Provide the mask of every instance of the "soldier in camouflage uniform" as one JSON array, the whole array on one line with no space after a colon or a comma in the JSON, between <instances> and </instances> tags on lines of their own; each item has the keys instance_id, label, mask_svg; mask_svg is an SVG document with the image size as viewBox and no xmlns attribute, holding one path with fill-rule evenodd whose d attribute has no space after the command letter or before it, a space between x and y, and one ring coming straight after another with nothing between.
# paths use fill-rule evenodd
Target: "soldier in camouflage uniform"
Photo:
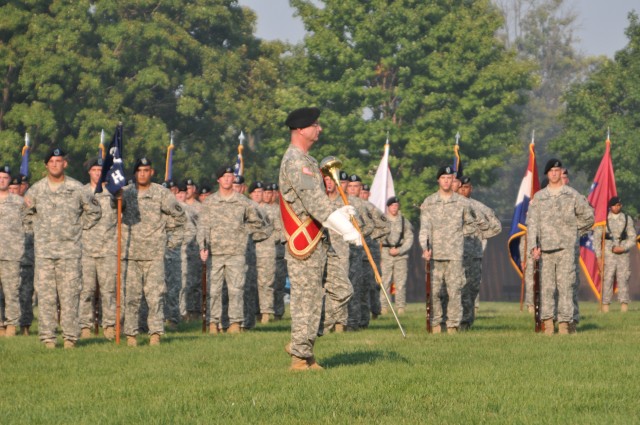
<instances>
[{"instance_id":1,"label":"soldier in camouflage uniform","mask_svg":"<svg viewBox=\"0 0 640 425\"><path fill-rule=\"evenodd\" d=\"M427 261L433 260L432 277L432 291L434 295L432 325L433 333L440 333L443 314L443 295L442 289L445 285L448 298L446 327L448 333L457 333L462 319L462 289L466 282L463 266L464 244L463 228L477 228L484 232L488 230L488 223L480 216L476 216L468 200L452 190L454 173L451 166L440 167L437 176L439 190L425 199L421 207L421 224L419 239L423 252L423 257Z\"/></svg>"},{"instance_id":2,"label":"soldier in camouflage uniform","mask_svg":"<svg viewBox=\"0 0 640 425\"><path fill-rule=\"evenodd\" d=\"M34 285L34 238L32 232L25 232L24 250L20 265L20 282L19 299L21 312L19 321L21 334L28 336L30 333L30 327L33 321ZM9 192L18 196L23 197L23 188L27 189L29 187L28 178L24 176L14 177L9 188Z\"/></svg>"},{"instance_id":3,"label":"soldier in camouflage uniform","mask_svg":"<svg viewBox=\"0 0 640 425\"><path fill-rule=\"evenodd\" d=\"M400 210L399 199L395 196L388 199L386 203L387 209L386 217L390 225L390 233L382 240L381 265L381 275L384 288L388 295L393 281L396 289L395 302L398 309L398 314L403 314L406 306L406 285L408 269L408 263L409 253L413 243L414 237L412 225L409 220L405 219ZM387 302L382 292L379 296L379 302L388 309Z\"/></svg>"},{"instance_id":4,"label":"soldier in camouflage uniform","mask_svg":"<svg viewBox=\"0 0 640 425\"><path fill-rule=\"evenodd\" d=\"M274 228L273 232L273 236L275 243L275 265L274 288L274 320L281 320L285 311L284 299L287 273L286 270L286 263L284 259L285 251L285 245L286 240L283 231L279 205L276 200L276 196L278 189L277 184L273 183L266 186L263 195L265 206Z\"/></svg>"},{"instance_id":5,"label":"soldier in camouflage uniform","mask_svg":"<svg viewBox=\"0 0 640 425\"><path fill-rule=\"evenodd\" d=\"M164 308L165 326L167 330L177 330L177 326L181 319L180 306L180 297L182 290L182 279L183 275L186 271L187 265L183 260L182 255L182 250L184 239L184 234L188 219L186 215L186 212L176 197L176 201L185 212L184 219L184 225L177 225L174 217L168 216L166 222L166 227L167 241L164 254L165 274L166 292L164 298ZM186 205L193 210L193 206ZM180 186L176 189L180 192ZM183 190L186 185L182 184Z\"/></svg>"},{"instance_id":6,"label":"soldier in camouflage uniform","mask_svg":"<svg viewBox=\"0 0 640 425\"><path fill-rule=\"evenodd\" d=\"M20 265L24 252L25 233L22 226L22 215L24 211L24 200L18 195L9 193L9 184L11 180L10 167L6 165L0 168L0 217L0 237L2 241L0 248L0 292L4 299L4 317L0 316L0 325L5 329L5 336L11 337L16 335L16 330L20 317L19 293L20 289Z\"/></svg>"},{"instance_id":7,"label":"soldier in camouflage uniform","mask_svg":"<svg viewBox=\"0 0 640 425\"><path fill-rule=\"evenodd\" d=\"M265 220L273 229L270 237L262 241L256 243L257 270L258 282L258 294L261 323L268 323L271 316L275 314L274 306L275 294L276 252L276 245L280 245L281 235L281 231L275 229L276 223L280 221L279 214L279 210L275 210L271 204L267 201L266 197L273 194L270 184L265 186L263 183L262 192L260 195L259 209ZM255 189L259 193L259 187Z\"/></svg>"},{"instance_id":8,"label":"soldier in camouflage uniform","mask_svg":"<svg viewBox=\"0 0 640 425\"><path fill-rule=\"evenodd\" d=\"M475 302L479 294L482 274L482 259L486 240L499 234L502 229L500 221L493 210L475 199L470 198L473 188L471 180L468 176L459 176L461 183L458 193L468 199L476 215L482 218L489 226L488 230L484 232L477 228L468 227L463 230L464 235L464 256L463 265L465 272L466 283L462 290L462 301L463 313L460 328L464 330L468 329L472 326L475 319Z\"/></svg>"},{"instance_id":9,"label":"soldier in camouflage uniform","mask_svg":"<svg viewBox=\"0 0 640 425\"><path fill-rule=\"evenodd\" d=\"M185 320L191 319L196 320L201 316L202 302L202 263L199 257L199 251L196 239L198 214L195 209L185 203L186 197L186 185L180 185L176 197L181 207L185 210L186 221L184 229L183 242L181 248L181 262L186 267L182 267L181 282L181 286L179 300L179 307L181 318Z\"/></svg>"},{"instance_id":10,"label":"soldier in camouflage uniform","mask_svg":"<svg viewBox=\"0 0 640 425\"><path fill-rule=\"evenodd\" d=\"M234 175L232 167L221 167L216 174L219 190L207 198L203 205L197 231L197 241L200 251L201 261L207 261L211 257L209 271L208 302L208 313L209 333L214 334L219 333L222 319L222 288L225 281L227 285L229 300L228 314L230 323L227 333L239 333L244 320L244 297L245 277L247 272L246 257L248 238L254 235L259 239L265 231L265 224L251 201L233 190Z\"/></svg>"},{"instance_id":11,"label":"soldier in camouflage uniform","mask_svg":"<svg viewBox=\"0 0 640 425\"><path fill-rule=\"evenodd\" d=\"M96 187L100 180L102 169L102 158L89 162L88 171L90 182L83 187L88 196L94 196L101 206L101 217L96 225L82 233L82 271L83 283L80 295L79 320L81 329L81 336L85 338L90 337L94 319L94 302L97 286L100 294L103 334L109 341L115 337L116 310L116 277L117 261L116 257L117 245L116 237L117 215L117 210L109 192L105 190L94 195Z\"/></svg>"},{"instance_id":12,"label":"soldier in camouflage uniform","mask_svg":"<svg viewBox=\"0 0 640 425\"><path fill-rule=\"evenodd\" d=\"M166 289L164 263L164 248L167 244L167 231L181 232L186 220L185 214L172 193L167 189L150 181L154 173L151 161L144 156L136 161L134 172L136 183L127 187L122 191L123 225L122 247L123 253L123 269L126 286L125 315L124 329L129 347L137 345L136 337L139 332L139 313L143 296L148 306L148 332L151 336L150 345L159 345L161 336L164 332L164 300Z\"/></svg>"},{"instance_id":13,"label":"soldier in camouflage uniform","mask_svg":"<svg viewBox=\"0 0 640 425\"><path fill-rule=\"evenodd\" d=\"M600 262L602 258L602 249L601 242L603 231L605 240L604 249L604 277L602 297L602 312L608 312L613 293L613 284L615 279L618 290L618 299L621 304L621 311L626 313L630 301L629 292L630 262L630 249L635 246L636 233L632 218L626 214L622 212L622 203L620 197L611 197L608 204L609 210L605 226L597 226L593 234L595 252Z\"/></svg>"},{"instance_id":14,"label":"soldier in camouflage uniform","mask_svg":"<svg viewBox=\"0 0 640 425\"><path fill-rule=\"evenodd\" d=\"M557 290L558 301L557 308L557 318L559 326L559 333L566 334L575 332L574 322L573 287L576 278L575 247L579 236L590 229L594 221L593 210L584 197L561 181L562 165L558 159L552 159L547 162L544 171L549 181L548 186L536 193L529 208L527 218L527 244L531 249L530 254L536 259L542 258L541 271L541 318L544 322L545 334L552 335L554 331L553 321L555 302L554 296Z\"/></svg>"},{"instance_id":15,"label":"soldier in camouflage uniform","mask_svg":"<svg viewBox=\"0 0 640 425\"><path fill-rule=\"evenodd\" d=\"M64 174L67 163L64 152L58 148L53 148L45 158L47 176L33 185L25 197L26 210L25 223L33 227L36 263L35 278L39 309L39 335L42 342L49 348L56 348L57 309L58 299L60 307L60 323L62 327L65 348L73 348L78 338L80 330L78 316L79 297L82 286L82 272L81 267L82 245L81 238L83 230L88 230L96 224L102 215L99 202L84 190L82 184Z\"/></svg>"},{"instance_id":16,"label":"soldier in camouflage uniform","mask_svg":"<svg viewBox=\"0 0 640 425\"><path fill-rule=\"evenodd\" d=\"M352 207L343 207L337 210L331 203L325 192L322 176L317 161L307 153L317 140L322 129L318 121L320 111L316 108L301 108L290 113L285 123L290 129L291 142L281 161L279 183L283 203L300 222L304 224L307 219L314 220L337 231L345 240L355 243L360 242L360 235L349 221L349 213L354 211ZM305 255L294 255L291 245L292 239L288 232L288 248L286 254L287 266L291 283L291 343L287 345L287 352L292 356L291 370L321 369L315 360L313 351L320 323L323 294L322 282L326 261L326 253L327 247L324 242L311 242Z\"/></svg>"},{"instance_id":17,"label":"soldier in camouflage uniform","mask_svg":"<svg viewBox=\"0 0 640 425\"><path fill-rule=\"evenodd\" d=\"M368 201L368 200L370 196L370 186L367 184L363 184L362 189L360 193L360 198L366 201Z\"/></svg>"}]
</instances>

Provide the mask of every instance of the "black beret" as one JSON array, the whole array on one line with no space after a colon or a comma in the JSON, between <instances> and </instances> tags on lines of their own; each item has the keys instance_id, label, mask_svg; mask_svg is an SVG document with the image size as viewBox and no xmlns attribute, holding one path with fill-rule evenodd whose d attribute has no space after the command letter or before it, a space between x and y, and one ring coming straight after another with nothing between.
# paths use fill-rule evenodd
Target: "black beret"
<instances>
[{"instance_id":1,"label":"black beret","mask_svg":"<svg viewBox=\"0 0 640 425\"><path fill-rule=\"evenodd\" d=\"M244 184L245 182L244 176L240 175L236 175L238 176L235 176L233 184Z\"/></svg>"},{"instance_id":2,"label":"black beret","mask_svg":"<svg viewBox=\"0 0 640 425\"><path fill-rule=\"evenodd\" d=\"M459 176L458 178L461 182L462 185L469 184L471 183L471 178L467 176Z\"/></svg>"},{"instance_id":3,"label":"black beret","mask_svg":"<svg viewBox=\"0 0 640 425\"><path fill-rule=\"evenodd\" d=\"M443 175L451 175L455 174L452 167L447 165L448 166L443 166L438 170L436 179L438 179Z\"/></svg>"},{"instance_id":4,"label":"black beret","mask_svg":"<svg viewBox=\"0 0 640 425\"><path fill-rule=\"evenodd\" d=\"M183 181L184 185L188 186L189 185L194 185L194 186L196 185L194 181L192 180L194 179L188 178Z\"/></svg>"},{"instance_id":5,"label":"black beret","mask_svg":"<svg viewBox=\"0 0 640 425\"><path fill-rule=\"evenodd\" d=\"M21 175L20 177L22 182L24 182L28 183L30 178L29 177L28 175Z\"/></svg>"},{"instance_id":6,"label":"black beret","mask_svg":"<svg viewBox=\"0 0 640 425\"><path fill-rule=\"evenodd\" d=\"M133 173L137 172L138 168L142 166L147 166L151 167L152 166L152 162L146 157L140 157L136 162L134 166Z\"/></svg>"},{"instance_id":7,"label":"black beret","mask_svg":"<svg viewBox=\"0 0 640 425\"><path fill-rule=\"evenodd\" d=\"M275 191L279 190L279 185L277 183L273 183L272 185L272 189Z\"/></svg>"},{"instance_id":8,"label":"black beret","mask_svg":"<svg viewBox=\"0 0 640 425\"><path fill-rule=\"evenodd\" d=\"M608 207L610 208L618 204L620 204L622 203L620 198L616 196L615 196L611 198L608 203Z\"/></svg>"},{"instance_id":9,"label":"black beret","mask_svg":"<svg viewBox=\"0 0 640 425\"><path fill-rule=\"evenodd\" d=\"M399 205L399 199L397 197L393 196L394 197L390 197L387 201L386 204L387 207L395 203L398 203Z\"/></svg>"},{"instance_id":10,"label":"black beret","mask_svg":"<svg viewBox=\"0 0 640 425\"><path fill-rule=\"evenodd\" d=\"M349 180L349 178L348 174L344 171L340 171L340 181L345 181Z\"/></svg>"},{"instance_id":11,"label":"black beret","mask_svg":"<svg viewBox=\"0 0 640 425\"><path fill-rule=\"evenodd\" d=\"M87 163L87 171L91 169L92 167L97 166L101 167L103 166L103 162L102 158L98 157L91 160Z\"/></svg>"},{"instance_id":12,"label":"black beret","mask_svg":"<svg viewBox=\"0 0 640 425\"><path fill-rule=\"evenodd\" d=\"M367 184L363 184L362 189L362 191L370 191L370 186Z\"/></svg>"},{"instance_id":13,"label":"black beret","mask_svg":"<svg viewBox=\"0 0 640 425\"><path fill-rule=\"evenodd\" d=\"M308 127L315 123L320 115L320 109L313 107L310 108L306 107L304 108L296 109L289 114L284 124L291 129L295 129L304 128Z\"/></svg>"},{"instance_id":14,"label":"black beret","mask_svg":"<svg viewBox=\"0 0 640 425\"><path fill-rule=\"evenodd\" d=\"M254 181L249 187L248 191L251 193L255 190L258 189L264 189L264 184L260 181Z\"/></svg>"},{"instance_id":15,"label":"black beret","mask_svg":"<svg viewBox=\"0 0 640 425\"><path fill-rule=\"evenodd\" d=\"M221 166L216 172L216 180L219 179L225 174L229 173L234 174L234 168L230 166Z\"/></svg>"},{"instance_id":16,"label":"black beret","mask_svg":"<svg viewBox=\"0 0 640 425\"><path fill-rule=\"evenodd\" d=\"M10 182L10 185L21 185L22 180L21 179L19 176L15 176L17 177L13 177Z\"/></svg>"},{"instance_id":17,"label":"black beret","mask_svg":"<svg viewBox=\"0 0 640 425\"><path fill-rule=\"evenodd\" d=\"M52 157L64 157L66 154L62 149L58 148L52 148L47 154L44 159L44 163L47 164Z\"/></svg>"},{"instance_id":18,"label":"black beret","mask_svg":"<svg viewBox=\"0 0 640 425\"><path fill-rule=\"evenodd\" d=\"M164 181L161 183L161 187L162 186L165 188L169 188L169 181Z\"/></svg>"},{"instance_id":19,"label":"black beret","mask_svg":"<svg viewBox=\"0 0 640 425\"><path fill-rule=\"evenodd\" d=\"M562 167L562 164L560 160L553 158L546 163L544 170L544 174L547 174L551 169L552 168L558 167Z\"/></svg>"},{"instance_id":20,"label":"black beret","mask_svg":"<svg viewBox=\"0 0 640 425\"><path fill-rule=\"evenodd\" d=\"M210 186L206 184L202 184L199 193L202 194L206 194L211 192L211 188Z\"/></svg>"},{"instance_id":21,"label":"black beret","mask_svg":"<svg viewBox=\"0 0 640 425\"><path fill-rule=\"evenodd\" d=\"M569 176L567 175L569 175L569 171L568 168L564 168L562 174L563 175Z\"/></svg>"},{"instance_id":22,"label":"black beret","mask_svg":"<svg viewBox=\"0 0 640 425\"><path fill-rule=\"evenodd\" d=\"M187 190L187 184L184 182L181 183L177 185L178 191L179 192L186 192Z\"/></svg>"},{"instance_id":23,"label":"black beret","mask_svg":"<svg viewBox=\"0 0 640 425\"><path fill-rule=\"evenodd\" d=\"M349 181L352 182L362 182L362 180L358 175L352 174L354 175L349 176Z\"/></svg>"},{"instance_id":24,"label":"black beret","mask_svg":"<svg viewBox=\"0 0 640 425\"><path fill-rule=\"evenodd\" d=\"M273 183L266 183L264 186L264 191L272 191L274 190L273 185Z\"/></svg>"},{"instance_id":25,"label":"black beret","mask_svg":"<svg viewBox=\"0 0 640 425\"><path fill-rule=\"evenodd\" d=\"M176 187L176 185L174 181L172 180L167 180L169 181L164 181L161 185L166 188L170 189L171 188Z\"/></svg>"},{"instance_id":26,"label":"black beret","mask_svg":"<svg viewBox=\"0 0 640 425\"><path fill-rule=\"evenodd\" d=\"M0 172L5 173L11 175L11 171L9 166L5 164L0 168Z\"/></svg>"}]
</instances>

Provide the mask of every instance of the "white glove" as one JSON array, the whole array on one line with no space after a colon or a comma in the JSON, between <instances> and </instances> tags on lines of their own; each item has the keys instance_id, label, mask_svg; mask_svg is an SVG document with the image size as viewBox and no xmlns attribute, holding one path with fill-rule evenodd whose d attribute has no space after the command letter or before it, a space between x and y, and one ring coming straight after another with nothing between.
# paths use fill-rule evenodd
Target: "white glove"
<instances>
[{"instance_id":1,"label":"white glove","mask_svg":"<svg viewBox=\"0 0 640 425\"><path fill-rule=\"evenodd\" d=\"M354 210L352 206L345 206L335 211L322 223L324 227L326 227L341 235L346 242L360 247L362 244L361 238L359 233L350 221L349 216L350 210Z\"/></svg>"}]
</instances>

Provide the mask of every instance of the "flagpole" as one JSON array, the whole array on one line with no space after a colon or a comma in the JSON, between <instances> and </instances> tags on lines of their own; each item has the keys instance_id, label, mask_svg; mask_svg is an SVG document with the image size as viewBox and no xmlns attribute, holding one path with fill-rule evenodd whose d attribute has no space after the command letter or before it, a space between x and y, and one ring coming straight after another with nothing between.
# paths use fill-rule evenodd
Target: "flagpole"
<instances>
[{"instance_id":1,"label":"flagpole","mask_svg":"<svg viewBox=\"0 0 640 425\"><path fill-rule=\"evenodd\" d=\"M116 339L115 337L116 345L120 345L121 325L121 281L122 267L121 263L122 251L122 193L117 199L117 263L116 286ZM120 122L118 126L122 126L122 122Z\"/></svg>"},{"instance_id":2,"label":"flagpole","mask_svg":"<svg viewBox=\"0 0 640 425\"><path fill-rule=\"evenodd\" d=\"M526 285L527 252L528 248L527 241L527 230L524 235L524 255L522 261L522 269L523 271L521 279L521 287L520 308L521 313L523 310L524 297ZM530 156L533 145L535 147L535 128L532 132L531 140L529 148ZM534 184L534 180L532 177L529 193L531 202L533 196Z\"/></svg>"}]
</instances>

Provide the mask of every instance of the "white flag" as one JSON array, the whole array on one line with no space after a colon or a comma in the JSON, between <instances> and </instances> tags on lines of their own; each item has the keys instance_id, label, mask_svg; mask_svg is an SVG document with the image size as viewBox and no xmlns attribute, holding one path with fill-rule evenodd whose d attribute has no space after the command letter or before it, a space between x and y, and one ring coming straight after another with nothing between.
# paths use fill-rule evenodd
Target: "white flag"
<instances>
[{"instance_id":1,"label":"white flag","mask_svg":"<svg viewBox=\"0 0 640 425\"><path fill-rule=\"evenodd\" d=\"M388 137L384 147L384 153L370 189L370 194L369 201L381 211L384 213L386 212L386 201L391 197L395 196L395 193L393 181L388 163L389 151L389 141Z\"/></svg>"}]
</instances>

